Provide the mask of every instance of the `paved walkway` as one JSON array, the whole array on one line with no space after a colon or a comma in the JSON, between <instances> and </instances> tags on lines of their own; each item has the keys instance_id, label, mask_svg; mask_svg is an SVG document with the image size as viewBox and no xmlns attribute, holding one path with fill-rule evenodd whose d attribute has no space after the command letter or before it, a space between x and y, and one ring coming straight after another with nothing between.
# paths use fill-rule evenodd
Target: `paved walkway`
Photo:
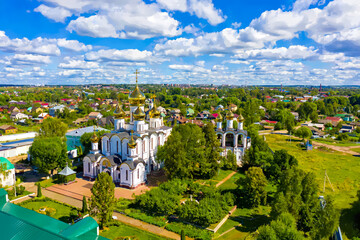
<instances>
[{"instance_id":1,"label":"paved walkway","mask_svg":"<svg viewBox=\"0 0 360 240\"><path fill-rule=\"evenodd\" d=\"M323 146L333 150L349 154L354 155L360 155L360 153L358 152L352 151L351 149L355 148L359 148L360 146L339 146L327 144L314 141L312 141L312 144L315 146Z\"/></svg>"},{"instance_id":2,"label":"paved walkway","mask_svg":"<svg viewBox=\"0 0 360 240\"><path fill-rule=\"evenodd\" d=\"M114 216L116 216L119 221L138 228L164 237L179 240L177 239L181 239L179 235L173 232L167 230L163 228L150 224L144 222L130 217L124 215L116 212L114 212Z\"/></svg>"},{"instance_id":3,"label":"paved walkway","mask_svg":"<svg viewBox=\"0 0 360 240\"><path fill-rule=\"evenodd\" d=\"M228 180L229 179L235 174L237 173L234 171L233 172L228 175L228 176L223 179L218 183L217 182L216 187L218 187Z\"/></svg>"},{"instance_id":4,"label":"paved walkway","mask_svg":"<svg viewBox=\"0 0 360 240\"><path fill-rule=\"evenodd\" d=\"M76 178L75 182L68 185L60 184L56 184L47 188L48 191L50 191L74 198L80 200L82 200L83 196L90 197L91 195L91 189L94 183L93 181L88 181L81 178ZM131 189L121 188L119 187L115 188L115 197L118 198L134 199L134 195L140 195L149 190L150 190L150 188L144 185L135 189Z\"/></svg>"}]
</instances>

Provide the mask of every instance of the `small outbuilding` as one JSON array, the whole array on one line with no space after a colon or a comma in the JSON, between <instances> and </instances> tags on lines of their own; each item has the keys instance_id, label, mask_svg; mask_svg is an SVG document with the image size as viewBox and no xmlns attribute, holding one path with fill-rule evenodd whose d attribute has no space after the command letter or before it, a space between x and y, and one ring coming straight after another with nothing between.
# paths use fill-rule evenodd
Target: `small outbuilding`
<instances>
[{"instance_id":1,"label":"small outbuilding","mask_svg":"<svg viewBox=\"0 0 360 240\"><path fill-rule=\"evenodd\" d=\"M69 167L68 168L68 163L65 168L61 171L58 173L59 181L63 183L68 184L74 181L75 181L76 176L76 172L74 171Z\"/></svg>"}]
</instances>

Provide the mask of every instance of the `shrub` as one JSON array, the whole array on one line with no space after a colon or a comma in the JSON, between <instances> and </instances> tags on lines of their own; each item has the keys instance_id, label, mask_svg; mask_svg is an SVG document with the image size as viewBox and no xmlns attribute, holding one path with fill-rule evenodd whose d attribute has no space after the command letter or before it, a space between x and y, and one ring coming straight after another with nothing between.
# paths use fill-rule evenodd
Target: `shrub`
<instances>
[{"instance_id":1,"label":"shrub","mask_svg":"<svg viewBox=\"0 0 360 240\"><path fill-rule=\"evenodd\" d=\"M156 217L147 215L146 213L141 213L143 212L137 211L136 210L128 213L127 215L131 217L145 222L148 223L161 227L164 227L166 224L166 219L165 217L157 216Z\"/></svg>"},{"instance_id":2,"label":"shrub","mask_svg":"<svg viewBox=\"0 0 360 240\"><path fill-rule=\"evenodd\" d=\"M184 231L185 235L191 238L193 238L199 240L211 240L212 238L212 234L210 231L203 229L198 228L191 225L178 222L171 222L166 225L165 228L166 229L173 232L178 233L176 234L181 234L182 231Z\"/></svg>"}]
</instances>

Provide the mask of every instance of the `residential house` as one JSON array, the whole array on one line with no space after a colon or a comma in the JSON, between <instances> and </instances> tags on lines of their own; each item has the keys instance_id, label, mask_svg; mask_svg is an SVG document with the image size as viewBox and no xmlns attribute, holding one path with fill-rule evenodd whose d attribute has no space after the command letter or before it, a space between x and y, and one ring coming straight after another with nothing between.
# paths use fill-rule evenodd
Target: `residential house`
<instances>
[{"instance_id":1,"label":"residential house","mask_svg":"<svg viewBox=\"0 0 360 240\"><path fill-rule=\"evenodd\" d=\"M180 109L172 109L170 113L174 115L177 115L181 113Z\"/></svg>"},{"instance_id":2,"label":"residential house","mask_svg":"<svg viewBox=\"0 0 360 240\"><path fill-rule=\"evenodd\" d=\"M223 111L224 110L224 106L222 105L218 105L215 109L215 111L219 111L217 110Z\"/></svg>"},{"instance_id":3,"label":"residential house","mask_svg":"<svg viewBox=\"0 0 360 240\"><path fill-rule=\"evenodd\" d=\"M59 106L55 106L49 109L49 115L53 117L55 117L56 112L64 112L62 111L66 108L65 107L64 105L57 105Z\"/></svg>"},{"instance_id":4,"label":"residential house","mask_svg":"<svg viewBox=\"0 0 360 240\"><path fill-rule=\"evenodd\" d=\"M351 114L336 114L335 117L339 117L344 121L346 121L351 122L355 120L355 117Z\"/></svg>"},{"instance_id":5,"label":"residential house","mask_svg":"<svg viewBox=\"0 0 360 240\"><path fill-rule=\"evenodd\" d=\"M47 113L42 113L38 115L38 118L45 119L49 118L51 116Z\"/></svg>"},{"instance_id":6,"label":"residential house","mask_svg":"<svg viewBox=\"0 0 360 240\"><path fill-rule=\"evenodd\" d=\"M99 112L92 112L88 115L88 119L91 120L97 120L101 119L103 115Z\"/></svg>"},{"instance_id":7,"label":"residential house","mask_svg":"<svg viewBox=\"0 0 360 240\"><path fill-rule=\"evenodd\" d=\"M231 104L230 103L229 108L232 112L235 112L237 109L238 108L237 105L233 104Z\"/></svg>"},{"instance_id":8,"label":"residential house","mask_svg":"<svg viewBox=\"0 0 360 240\"><path fill-rule=\"evenodd\" d=\"M294 117L296 121L299 121L299 114L296 112L291 112L291 113Z\"/></svg>"},{"instance_id":9,"label":"residential house","mask_svg":"<svg viewBox=\"0 0 360 240\"><path fill-rule=\"evenodd\" d=\"M10 113L16 112L20 112L20 110L15 106L11 106L8 111Z\"/></svg>"},{"instance_id":10,"label":"residential house","mask_svg":"<svg viewBox=\"0 0 360 240\"><path fill-rule=\"evenodd\" d=\"M29 116L20 112L12 112L10 116L10 119L14 121L17 120L25 119L29 119Z\"/></svg>"},{"instance_id":11,"label":"residential house","mask_svg":"<svg viewBox=\"0 0 360 240\"><path fill-rule=\"evenodd\" d=\"M187 110L187 114L185 115L189 116L193 116L194 114L194 110L192 108L188 108Z\"/></svg>"},{"instance_id":12,"label":"residential house","mask_svg":"<svg viewBox=\"0 0 360 240\"><path fill-rule=\"evenodd\" d=\"M343 118L337 117L326 117L325 120L327 120L331 121L331 122L333 126L337 126L338 123L344 120L341 119Z\"/></svg>"},{"instance_id":13,"label":"residential house","mask_svg":"<svg viewBox=\"0 0 360 240\"><path fill-rule=\"evenodd\" d=\"M108 126L114 126L114 117L112 116L108 116L106 117L100 118L98 121L99 126L103 127Z\"/></svg>"},{"instance_id":14,"label":"residential house","mask_svg":"<svg viewBox=\"0 0 360 240\"><path fill-rule=\"evenodd\" d=\"M34 113L39 113L43 112L43 109L40 107L32 107L31 112Z\"/></svg>"},{"instance_id":15,"label":"residential house","mask_svg":"<svg viewBox=\"0 0 360 240\"><path fill-rule=\"evenodd\" d=\"M13 134L17 132L17 128L13 126L9 125L3 125L1 126L0 127L0 131L5 134Z\"/></svg>"},{"instance_id":16,"label":"residential house","mask_svg":"<svg viewBox=\"0 0 360 240\"><path fill-rule=\"evenodd\" d=\"M352 133L354 129L354 126L352 125L346 125L344 123L339 131L341 133L346 133L344 132L351 133Z\"/></svg>"}]
</instances>

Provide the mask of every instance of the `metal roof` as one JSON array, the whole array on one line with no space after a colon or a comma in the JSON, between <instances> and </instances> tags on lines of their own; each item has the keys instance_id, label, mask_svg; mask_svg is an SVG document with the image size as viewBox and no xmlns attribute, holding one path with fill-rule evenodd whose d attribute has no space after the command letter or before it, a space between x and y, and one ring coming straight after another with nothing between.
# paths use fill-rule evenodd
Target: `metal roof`
<instances>
[{"instance_id":1,"label":"metal roof","mask_svg":"<svg viewBox=\"0 0 360 240\"><path fill-rule=\"evenodd\" d=\"M68 167L68 164L63 170L58 173L58 174L62 175L67 176L74 174L76 174L76 172L72 170L72 169Z\"/></svg>"},{"instance_id":2,"label":"metal roof","mask_svg":"<svg viewBox=\"0 0 360 240\"><path fill-rule=\"evenodd\" d=\"M7 159L3 157L0 157L0 164L6 164L6 170L14 169L15 168L13 164Z\"/></svg>"},{"instance_id":3,"label":"metal roof","mask_svg":"<svg viewBox=\"0 0 360 240\"><path fill-rule=\"evenodd\" d=\"M98 226L95 220L90 217L81 220L75 224L69 225L63 222L53 218L5 201L6 195L1 190L0 195L0 223L1 239L26 240L31 240L35 239L40 240L85 240L105 240L106 238L97 235L97 228Z\"/></svg>"}]
</instances>

